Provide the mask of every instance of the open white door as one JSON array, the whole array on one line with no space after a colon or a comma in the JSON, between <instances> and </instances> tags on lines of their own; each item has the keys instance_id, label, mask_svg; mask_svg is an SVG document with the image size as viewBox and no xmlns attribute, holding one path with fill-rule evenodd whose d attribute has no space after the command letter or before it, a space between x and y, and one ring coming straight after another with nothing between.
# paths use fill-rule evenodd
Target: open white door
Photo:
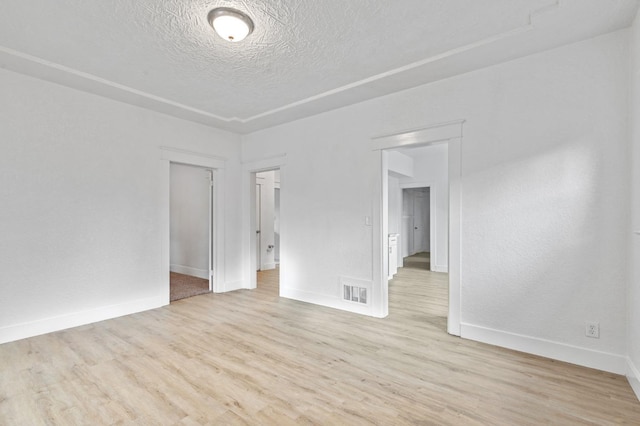
<instances>
[{"instance_id":1,"label":"open white door","mask_svg":"<svg viewBox=\"0 0 640 426\"><path fill-rule=\"evenodd\" d=\"M261 184L256 184L256 239L256 270L259 271L261 270L262 261L261 250Z\"/></svg>"}]
</instances>

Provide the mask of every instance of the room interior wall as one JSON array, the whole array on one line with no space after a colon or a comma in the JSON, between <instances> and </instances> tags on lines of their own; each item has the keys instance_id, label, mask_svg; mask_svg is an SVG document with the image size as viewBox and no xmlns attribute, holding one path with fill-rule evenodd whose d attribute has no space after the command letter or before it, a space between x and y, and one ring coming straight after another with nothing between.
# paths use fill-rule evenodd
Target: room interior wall
<instances>
[{"instance_id":1,"label":"room interior wall","mask_svg":"<svg viewBox=\"0 0 640 426\"><path fill-rule=\"evenodd\" d=\"M448 253L449 249L448 242L449 197L448 168L448 145L443 143L421 148L411 155L414 161L414 173L412 177L403 177L399 180L401 185L416 184L427 184L430 188L430 197L434 197L434 226L432 230L435 234L431 240L435 243L431 259L433 272L448 272Z\"/></svg>"},{"instance_id":2,"label":"room interior wall","mask_svg":"<svg viewBox=\"0 0 640 426\"><path fill-rule=\"evenodd\" d=\"M392 150L388 152L388 169L391 174L395 176L400 177L404 176L411 177L414 175L414 163L413 158L403 153L396 151Z\"/></svg>"},{"instance_id":3,"label":"room interior wall","mask_svg":"<svg viewBox=\"0 0 640 426\"><path fill-rule=\"evenodd\" d=\"M400 234L401 218L401 190L399 184L399 178L389 175L389 183L388 187L389 195L389 202L388 229L390 233Z\"/></svg>"},{"instance_id":4,"label":"room interior wall","mask_svg":"<svg viewBox=\"0 0 640 426\"><path fill-rule=\"evenodd\" d=\"M424 227L426 228L425 237L425 249L428 253L432 251L431 244L431 214L430 210L431 204L431 188L429 187L424 191L423 196L424 200L423 219Z\"/></svg>"},{"instance_id":5,"label":"room interior wall","mask_svg":"<svg viewBox=\"0 0 640 426\"><path fill-rule=\"evenodd\" d=\"M388 184L388 234L398 234L397 251L397 266L402 267L403 265L402 258L402 247L405 243L401 235L402 231L402 190L399 183L400 181L398 176L395 176L389 171Z\"/></svg>"},{"instance_id":6,"label":"room interior wall","mask_svg":"<svg viewBox=\"0 0 640 426\"><path fill-rule=\"evenodd\" d=\"M286 296L320 304L352 309L338 304L341 276L367 281L372 281L372 229L366 218L371 216L376 178L380 168L370 138L465 118L462 146L461 312L462 336L616 372L624 370L627 272L626 268L628 199L627 125L628 30L624 30L527 57L243 136L243 162L287 153L287 198L283 200L283 221L287 221L286 243L293 267L284 285ZM600 339L585 337L586 320L600 322ZM314 243L315 256L305 255L310 242Z\"/></svg>"},{"instance_id":7,"label":"room interior wall","mask_svg":"<svg viewBox=\"0 0 640 426\"><path fill-rule=\"evenodd\" d=\"M209 236L210 184L209 173L205 168L173 163L170 166L170 267L170 271L209 279Z\"/></svg>"},{"instance_id":8,"label":"room interior wall","mask_svg":"<svg viewBox=\"0 0 640 426\"><path fill-rule=\"evenodd\" d=\"M628 335L627 339L629 356L629 369L627 373L636 394L640 399L640 125L639 121L640 113L640 11L635 19L631 32L631 44L630 107L629 119L631 144L631 232L630 255L630 263L631 275L629 284L628 305Z\"/></svg>"},{"instance_id":9,"label":"room interior wall","mask_svg":"<svg viewBox=\"0 0 640 426\"><path fill-rule=\"evenodd\" d=\"M280 188L276 187L274 194L274 246L274 260L277 265L280 261L280 206Z\"/></svg>"},{"instance_id":10,"label":"room interior wall","mask_svg":"<svg viewBox=\"0 0 640 426\"><path fill-rule=\"evenodd\" d=\"M239 136L5 70L0 70L0 90L2 94L0 135L3 151L0 157L0 236L0 268L3 277L0 289L0 343L59 329L157 307L168 302L168 290L162 282L161 252L163 224L160 212L164 185L160 147L168 147L226 158L224 198L227 211L224 220L229 237L239 233L239 183L241 174ZM225 238L225 281L241 284L240 240L234 238Z\"/></svg>"}]
</instances>

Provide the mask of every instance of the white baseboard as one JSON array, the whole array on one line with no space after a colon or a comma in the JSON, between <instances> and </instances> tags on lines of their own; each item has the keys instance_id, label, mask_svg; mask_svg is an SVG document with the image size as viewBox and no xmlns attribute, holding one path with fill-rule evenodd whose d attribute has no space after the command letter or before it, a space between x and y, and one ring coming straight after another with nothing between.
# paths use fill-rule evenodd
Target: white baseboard
<instances>
[{"instance_id":1,"label":"white baseboard","mask_svg":"<svg viewBox=\"0 0 640 426\"><path fill-rule=\"evenodd\" d=\"M243 280L238 280L240 281L235 281L225 282L223 285L223 289L217 293L228 292L238 290L245 288L246 288L243 284Z\"/></svg>"},{"instance_id":2,"label":"white baseboard","mask_svg":"<svg viewBox=\"0 0 640 426\"><path fill-rule=\"evenodd\" d=\"M277 264L275 263L266 263L261 266L261 270L270 270L275 269Z\"/></svg>"},{"instance_id":3,"label":"white baseboard","mask_svg":"<svg viewBox=\"0 0 640 426\"><path fill-rule=\"evenodd\" d=\"M433 272L448 273L448 265L438 265L434 264L432 268L432 270Z\"/></svg>"},{"instance_id":4,"label":"white baseboard","mask_svg":"<svg viewBox=\"0 0 640 426\"><path fill-rule=\"evenodd\" d=\"M120 304L101 307L94 309L42 319L30 322L12 325L0 328L0 344L18 340L66 329L114 318L136 313L165 306L168 302L166 296L157 296L149 298L140 299Z\"/></svg>"},{"instance_id":5,"label":"white baseboard","mask_svg":"<svg viewBox=\"0 0 640 426\"><path fill-rule=\"evenodd\" d=\"M498 330L462 323L461 328L461 337L464 338L494 345L528 353L600 370L623 375L627 372L627 361L624 356L610 353L593 350L566 344Z\"/></svg>"},{"instance_id":6,"label":"white baseboard","mask_svg":"<svg viewBox=\"0 0 640 426\"><path fill-rule=\"evenodd\" d=\"M627 371L626 375L629 382L635 394L640 402L640 370L637 368L629 357L627 357Z\"/></svg>"},{"instance_id":7,"label":"white baseboard","mask_svg":"<svg viewBox=\"0 0 640 426\"><path fill-rule=\"evenodd\" d=\"M280 290L280 296L286 298L322 306L360 314L369 316L373 316L371 305L357 304L359 303L345 301L338 297L314 293L291 288L281 287Z\"/></svg>"},{"instance_id":8,"label":"white baseboard","mask_svg":"<svg viewBox=\"0 0 640 426\"><path fill-rule=\"evenodd\" d=\"M170 271L173 272L193 276L205 279L209 279L208 271L205 269L200 269L182 265L172 264L170 266Z\"/></svg>"}]
</instances>

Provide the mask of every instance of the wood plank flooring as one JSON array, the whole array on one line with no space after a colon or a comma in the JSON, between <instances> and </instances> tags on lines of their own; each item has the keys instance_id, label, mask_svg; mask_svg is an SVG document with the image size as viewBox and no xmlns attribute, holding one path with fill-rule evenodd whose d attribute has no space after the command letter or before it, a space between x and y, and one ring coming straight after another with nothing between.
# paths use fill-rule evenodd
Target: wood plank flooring
<instances>
[{"instance_id":1,"label":"wood plank flooring","mask_svg":"<svg viewBox=\"0 0 640 426\"><path fill-rule=\"evenodd\" d=\"M314 424L337 425L436 425L640 424L640 405L624 377L456 338L446 334L446 275L403 267L390 285L390 316L382 320L284 299L277 296L277 272L262 273L257 290L197 296L179 301L163 308L11 343L0 345L0 425L156 425L239 424L262 425Z\"/></svg>"}]
</instances>

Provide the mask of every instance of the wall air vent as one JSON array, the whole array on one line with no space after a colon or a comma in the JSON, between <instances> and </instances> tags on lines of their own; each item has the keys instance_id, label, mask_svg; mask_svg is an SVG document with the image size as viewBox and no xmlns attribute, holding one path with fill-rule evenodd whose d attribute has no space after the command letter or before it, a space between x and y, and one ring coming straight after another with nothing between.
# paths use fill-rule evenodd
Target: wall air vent
<instances>
[{"instance_id":1,"label":"wall air vent","mask_svg":"<svg viewBox=\"0 0 640 426\"><path fill-rule=\"evenodd\" d=\"M371 308L371 297L372 285L371 281L350 277L339 276L339 285L335 290L342 296L340 296L343 302L347 302L353 306L349 307L345 305L345 309L359 312Z\"/></svg>"},{"instance_id":2,"label":"wall air vent","mask_svg":"<svg viewBox=\"0 0 640 426\"><path fill-rule=\"evenodd\" d=\"M367 288L344 284L343 287L343 298L344 300L358 303L367 304Z\"/></svg>"}]
</instances>

